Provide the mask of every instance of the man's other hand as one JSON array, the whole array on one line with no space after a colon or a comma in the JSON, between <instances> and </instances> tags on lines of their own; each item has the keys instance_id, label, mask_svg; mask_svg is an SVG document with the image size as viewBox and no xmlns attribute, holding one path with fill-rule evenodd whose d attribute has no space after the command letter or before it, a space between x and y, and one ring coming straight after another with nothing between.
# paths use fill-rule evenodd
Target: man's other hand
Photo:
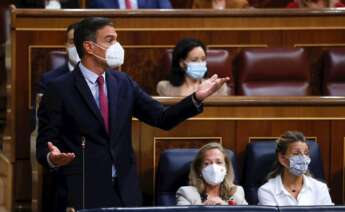
<instances>
[{"instance_id":1,"label":"man's other hand","mask_svg":"<svg viewBox=\"0 0 345 212\"><path fill-rule=\"evenodd\" d=\"M216 74L215 73L212 77L202 82L202 83L199 88L195 93L196 100L201 102L209 96L216 92L217 91L222 87L224 83L230 80L230 78L228 77L222 78L218 78L218 75Z\"/></svg>"},{"instance_id":2,"label":"man's other hand","mask_svg":"<svg viewBox=\"0 0 345 212\"><path fill-rule=\"evenodd\" d=\"M54 165L60 167L58 166L63 166L68 164L75 158L75 154L73 153L61 153L61 151L55 146L50 142L48 142L48 148L50 153L49 155L49 159Z\"/></svg>"}]
</instances>

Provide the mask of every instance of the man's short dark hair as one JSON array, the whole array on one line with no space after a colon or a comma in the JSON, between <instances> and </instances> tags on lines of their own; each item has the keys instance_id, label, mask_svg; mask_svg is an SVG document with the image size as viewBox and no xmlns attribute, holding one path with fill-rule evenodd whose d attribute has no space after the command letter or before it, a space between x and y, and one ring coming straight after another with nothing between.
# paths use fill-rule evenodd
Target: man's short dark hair
<instances>
[{"instance_id":1,"label":"man's short dark hair","mask_svg":"<svg viewBox=\"0 0 345 212\"><path fill-rule=\"evenodd\" d=\"M99 29L101 29L106 26L113 26L113 24L110 19L101 17L89 17L91 18L86 18L82 20L82 21L78 23L74 33L74 43L75 45L80 58L84 57L84 52L83 45L84 41L92 41L96 42L96 34Z\"/></svg>"}]
</instances>

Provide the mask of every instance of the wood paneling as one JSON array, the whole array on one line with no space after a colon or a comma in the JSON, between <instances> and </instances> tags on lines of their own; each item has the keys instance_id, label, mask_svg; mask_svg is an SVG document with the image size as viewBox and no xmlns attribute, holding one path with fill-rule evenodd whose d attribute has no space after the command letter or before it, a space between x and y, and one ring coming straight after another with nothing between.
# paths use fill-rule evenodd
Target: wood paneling
<instances>
[{"instance_id":1,"label":"wood paneling","mask_svg":"<svg viewBox=\"0 0 345 212\"><path fill-rule=\"evenodd\" d=\"M344 153L345 143L345 132L341 130L345 125L345 112L341 108L345 106L344 98L325 99L318 97L311 97L307 98L297 97L266 97L260 100L254 97L219 97L217 98L210 98L205 104L204 112L199 115L184 122L180 125L170 131L163 131L149 126L136 120L132 121L136 124L133 130L133 134L140 137L143 147L139 157L145 157L140 159L140 175L145 194L152 198L154 192L154 175L156 167L154 165L158 163L157 156L160 152L161 148L154 148L157 140L164 138L166 142L172 142L165 146L172 147L178 146L179 137L184 143L188 140L192 141L188 147L192 146L197 147L204 144L204 140L197 138L207 137L211 140L219 137L225 147L233 150L237 154L240 173L246 175L242 171L246 146L251 138L260 137L278 137L288 130L297 130L303 132L306 137L315 138L320 146L325 176L328 185L331 189L332 200L337 203L343 203L343 192L345 188L344 180L345 174ZM177 98L159 98L164 103L169 105L178 100ZM337 111L334 115L330 111Z\"/></svg>"},{"instance_id":2,"label":"wood paneling","mask_svg":"<svg viewBox=\"0 0 345 212\"><path fill-rule=\"evenodd\" d=\"M141 153L139 156L141 184L145 194L149 196L147 199L152 199L153 192L155 187L154 182L154 175L156 167L158 163L160 153L166 149L171 148L197 148L209 142L220 142L228 148L235 150L234 127L234 121L199 120L198 121L190 120L182 123L170 131L166 131L151 127L145 124L141 123L138 125L138 121L134 121L136 127L133 128L133 135L139 136L141 143ZM150 202L146 203L150 205Z\"/></svg>"},{"instance_id":3,"label":"wood paneling","mask_svg":"<svg viewBox=\"0 0 345 212\"><path fill-rule=\"evenodd\" d=\"M16 185L14 198L17 205L31 202L30 179L26 174L30 174L29 161L30 154L29 149L32 112L30 102L35 91L34 87L42 73L47 70L46 62L37 60L44 57L48 49L63 48L66 26L85 17L102 16L111 18L114 22L119 35L118 39L124 45L126 53L126 61L122 69L130 74L148 93L155 94L155 83L164 77L159 64L160 55L165 49L173 47L178 40L184 37L195 37L201 39L211 48L224 48L229 50L233 57L243 48L258 47L307 47L312 63L316 63L323 50L333 46L340 47L345 45L345 11L332 9L316 11L306 10L234 10L224 11L202 10L173 10L163 11L151 10L126 12L117 10L61 10L57 11L12 9L12 69L8 77L7 96L7 120L4 143L4 153L15 166ZM343 199L339 190L344 188L344 151L330 145L344 145L340 140L343 135L341 130L345 114L344 99L340 97L331 99L314 97L296 98L275 98L265 97L255 98L229 97L224 99L214 98L208 102L204 113L193 119L186 121L171 131L167 132L152 128L134 120L133 129L133 143L137 156L143 189L150 203L153 193L154 157L161 149L170 146L159 147L159 151L155 152L153 146L155 138L189 137L194 138L193 143L183 142L193 145L201 145L204 140L195 138L210 138L221 137L225 147L233 149L241 159L248 136L278 136L283 130L293 128L303 130L307 136L317 136L320 140L323 150L324 164L334 200L339 204ZM166 105L177 100L173 98L165 101ZM178 146L178 142L172 142L172 146ZM337 124L333 126L335 119Z\"/></svg>"},{"instance_id":4,"label":"wood paneling","mask_svg":"<svg viewBox=\"0 0 345 212\"><path fill-rule=\"evenodd\" d=\"M334 199L335 202L341 202L345 203L345 135L344 131L345 121L332 121L331 125L332 125L330 137L329 141L332 143L330 147L331 151L330 160L331 160L330 167L330 176L331 174L330 182L332 186L330 192L339 194Z\"/></svg>"},{"instance_id":5,"label":"wood paneling","mask_svg":"<svg viewBox=\"0 0 345 212\"><path fill-rule=\"evenodd\" d=\"M6 156L1 153L0 154L0 180L1 185L0 194L3 198L3 202L0 205L0 211L10 211L12 210L13 202L12 196L13 174L13 168L11 163Z\"/></svg>"}]
</instances>

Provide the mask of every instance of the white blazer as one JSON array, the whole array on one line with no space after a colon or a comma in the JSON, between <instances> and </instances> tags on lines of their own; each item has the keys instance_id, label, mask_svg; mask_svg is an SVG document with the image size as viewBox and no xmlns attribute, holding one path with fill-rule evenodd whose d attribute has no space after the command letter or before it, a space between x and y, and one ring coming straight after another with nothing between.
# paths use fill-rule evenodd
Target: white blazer
<instances>
[{"instance_id":1,"label":"white blazer","mask_svg":"<svg viewBox=\"0 0 345 212\"><path fill-rule=\"evenodd\" d=\"M180 187L176 193L177 205L203 205L200 194L194 186L182 186L184 187ZM237 189L235 193L231 198L235 201L237 205L248 205L247 201L245 199L244 191L242 187L237 185Z\"/></svg>"}]
</instances>

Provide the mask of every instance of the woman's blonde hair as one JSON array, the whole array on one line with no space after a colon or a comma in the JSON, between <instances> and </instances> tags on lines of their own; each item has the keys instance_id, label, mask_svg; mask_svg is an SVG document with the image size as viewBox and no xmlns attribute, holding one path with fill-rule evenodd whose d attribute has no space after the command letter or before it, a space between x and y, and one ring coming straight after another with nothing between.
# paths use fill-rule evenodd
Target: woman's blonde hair
<instances>
[{"instance_id":1,"label":"woman's blonde hair","mask_svg":"<svg viewBox=\"0 0 345 212\"><path fill-rule=\"evenodd\" d=\"M224 149L221 144L212 142L214 143L209 143L201 147L199 151L193 161L191 165L191 167L189 175L189 184L192 186L196 187L198 191L200 194L204 194L206 190L206 184L202 177L201 173L203 166L204 157L206 152L212 149L217 149L222 152L223 156L224 156L225 166L227 170L226 176L225 177L223 181L220 185L220 197L224 200L228 200L236 191L236 186L234 183L234 174L232 164L229 159L226 155Z\"/></svg>"}]
</instances>

